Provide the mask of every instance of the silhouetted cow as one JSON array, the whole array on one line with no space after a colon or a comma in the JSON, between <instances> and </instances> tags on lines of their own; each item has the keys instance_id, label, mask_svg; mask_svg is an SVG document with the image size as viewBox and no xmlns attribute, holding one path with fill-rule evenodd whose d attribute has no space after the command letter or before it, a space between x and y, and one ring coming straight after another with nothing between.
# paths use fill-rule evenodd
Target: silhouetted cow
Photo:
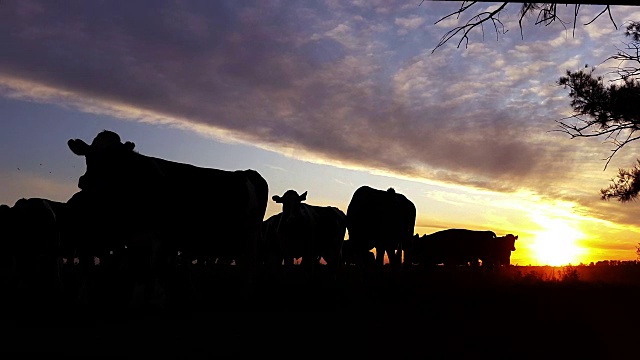
<instances>
[{"instance_id":1,"label":"silhouetted cow","mask_svg":"<svg viewBox=\"0 0 640 360\"><path fill-rule=\"evenodd\" d=\"M67 208L65 203L39 198L23 198L16 201L13 207L1 211L8 217L11 223L6 224L7 236L5 243L5 250L12 254L11 258L13 274L19 282L17 283L25 285L32 296L46 296L50 303L58 293L51 293L61 290L61 241L65 230L63 222L66 215ZM41 299L30 299L40 301Z\"/></svg>"},{"instance_id":2,"label":"silhouetted cow","mask_svg":"<svg viewBox=\"0 0 640 360\"><path fill-rule=\"evenodd\" d=\"M412 263L419 263L425 265L433 265L442 264L447 266L456 265L479 265L480 255L487 253L483 249L488 246L492 240L496 237L494 232L490 231L486 231L462 229L446 229L430 234L424 235L418 238L414 236L411 246L407 246L405 256L405 261Z\"/></svg>"},{"instance_id":3,"label":"silhouetted cow","mask_svg":"<svg viewBox=\"0 0 640 360\"><path fill-rule=\"evenodd\" d=\"M481 258L483 266L497 267L510 265L510 260L511 252L516 250L515 246L515 242L518 238L518 235L509 234L491 239L486 247L481 250L480 258Z\"/></svg>"},{"instance_id":4,"label":"silhouetted cow","mask_svg":"<svg viewBox=\"0 0 640 360\"><path fill-rule=\"evenodd\" d=\"M78 204L80 211L88 213L86 229L87 234L96 234L108 231L116 239L122 238L131 254L138 254L142 264L156 275L164 274L168 259L175 258L179 250L186 258L197 259L233 258L238 265L253 270L256 264L257 244L268 199L268 183L256 170L228 171L194 166L140 154L134 150L135 144L129 141L122 143L118 134L106 130L99 133L90 145L79 139L70 139L67 144L73 153L86 158L86 173L80 177L78 184L84 197Z\"/></svg>"},{"instance_id":5,"label":"silhouetted cow","mask_svg":"<svg viewBox=\"0 0 640 360\"><path fill-rule=\"evenodd\" d=\"M384 263L384 256L386 252L390 262L394 267L401 264L403 243L410 241L414 233L416 217L416 209L414 204L402 194L396 193L394 189L390 188L386 191L375 189L368 186L362 186L355 191L347 208L347 225L350 241L354 241L353 246L360 255L366 256L366 252L376 248L376 262L380 268Z\"/></svg>"},{"instance_id":6,"label":"silhouetted cow","mask_svg":"<svg viewBox=\"0 0 640 360\"><path fill-rule=\"evenodd\" d=\"M310 266L312 273L322 257L335 273L340 265L343 241L346 233L346 215L338 208L330 206L316 206L303 203L306 199L307 191L299 195L295 190L288 190L281 196L275 194L272 198L274 202L282 204L282 211L277 228L277 234L281 255L287 265L292 265L295 258L302 257L301 265Z\"/></svg>"},{"instance_id":7,"label":"silhouetted cow","mask_svg":"<svg viewBox=\"0 0 640 360\"><path fill-rule=\"evenodd\" d=\"M515 250L514 243L517 236L509 235L502 237L497 237L493 231L472 230L464 229L447 229L419 237L415 235L411 244L406 250L405 261L409 263L428 265L442 264L447 266L464 265L477 266L481 259L483 266L498 266L509 263L511 251Z\"/></svg>"}]
</instances>

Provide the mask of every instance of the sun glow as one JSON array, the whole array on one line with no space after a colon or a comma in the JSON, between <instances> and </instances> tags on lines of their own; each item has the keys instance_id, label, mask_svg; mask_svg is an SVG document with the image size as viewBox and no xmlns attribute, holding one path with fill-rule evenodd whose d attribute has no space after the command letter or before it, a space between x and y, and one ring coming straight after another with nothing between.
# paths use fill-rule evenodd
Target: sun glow
<instances>
[{"instance_id":1,"label":"sun glow","mask_svg":"<svg viewBox=\"0 0 640 360\"><path fill-rule=\"evenodd\" d=\"M545 217L539 217L536 222L542 226L543 230L535 233L535 238L532 248L540 265L545 265L558 266L576 263L579 257L585 250L577 244L577 240L585 237L585 234L569 223L562 220L552 219Z\"/></svg>"}]
</instances>

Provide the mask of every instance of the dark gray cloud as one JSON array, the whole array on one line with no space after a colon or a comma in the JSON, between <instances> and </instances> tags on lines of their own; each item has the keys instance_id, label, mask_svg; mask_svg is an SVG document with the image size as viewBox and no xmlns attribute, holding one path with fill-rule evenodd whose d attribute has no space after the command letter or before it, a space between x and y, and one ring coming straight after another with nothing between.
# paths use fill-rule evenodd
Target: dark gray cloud
<instances>
[{"instance_id":1,"label":"dark gray cloud","mask_svg":"<svg viewBox=\"0 0 640 360\"><path fill-rule=\"evenodd\" d=\"M567 192L565 187L580 175L579 154L596 151L600 144L571 142L565 137L547 133L568 108L567 93L553 84L565 72L557 66L574 57L577 64L584 51L579 40L568 38L563 31L533 29L526 42L519 40L519 33L507 36L500 42L479 41L462 50L448 45L430 54L438 39L447 29L431 26L452 7L448 4L409 7L403 2L353 2L347 5L338 2L182 1L89 2L83 1L51 2L49 1L3 1L0 5L0 85L10 88L16 79L63 91L94 106L115 104L132 110L132 118L146 112L188 123L228 130L241 139L275 149L281 146L292 147L349 165L363 166L498 191L529 189L550 197L568 198L599 209L587 192Z\"/></svg>"}]
</instances>

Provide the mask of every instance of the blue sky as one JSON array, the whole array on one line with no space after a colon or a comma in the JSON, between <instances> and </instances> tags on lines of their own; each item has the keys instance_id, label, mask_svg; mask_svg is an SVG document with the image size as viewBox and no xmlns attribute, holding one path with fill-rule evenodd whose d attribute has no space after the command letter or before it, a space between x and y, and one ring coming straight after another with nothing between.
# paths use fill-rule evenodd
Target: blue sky
<instances>
[{"instance_id":1,"label":"blue sky","mask_svg":"<svg viewBox=\"0 0 640 360\"><path fill-rule=\"evenodd\" d=\"M606 16L573 32L559 23L537 28L530 18L523 23L523 40L517 24L519 4L511 4L500 16L508 32L497 37L490 26L472 33L468 47L457 48L458 37L432 53L440 38L450 29L495 3L478 3L460 18L434 23L460 6L460 2L349 1L225 2L190 1L83 2L9 1L0 2L0 180L0 202L11 205L21 197L41 197L64 201L77 191L77 180L84 170L83 159L72 154L65 142L75 137L90 142L101 129L116 130L124 141L133 141L140 153L198 165L232 170L254 168L268 180L271 196L288 190L308 191L308 203L346 208L353 192L362 184L384 189L392 187L408 196L418 207L417 233L423 234L450 227L493 230L500 235L512 233L520 236L511 262L537 264L635 258L635 245L640 242L636 203L602 202L598 194L620 167L632 167L638 154L636 143L626 146L603 172L611 146L600 139L572 139L557 131L556 121L570 114L568 91L554 84L567 71L598 64L597 71L605 75L610 64L600 63L622 46L624 21L640 18L640 7L612 7L618 31ZM602 9L598 6L581 6L579 22L585 23ZM572 7L559 7L566 20L571 20ZM281 210L270 200L267 217Z\"/></svg>"}]
</instances>

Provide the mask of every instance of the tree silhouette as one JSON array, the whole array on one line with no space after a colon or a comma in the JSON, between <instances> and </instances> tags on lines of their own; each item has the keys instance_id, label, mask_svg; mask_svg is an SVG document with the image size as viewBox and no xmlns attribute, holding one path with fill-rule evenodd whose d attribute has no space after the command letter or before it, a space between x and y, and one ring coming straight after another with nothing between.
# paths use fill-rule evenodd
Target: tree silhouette
<instances>
[{"instance_id":1,"label":"tree silhouette","mask_svg":"<svg viewBox=\"0 0 640 360\"><path fill-rule=\"evenodd\" d=\"M515 1L509 2L501 2L494 10L482 11L470 17L463 25L455 27L444 34L432 52L442 46L457 35L461 35L457 45L458 49L464 41L467 47L469 41L468 34L478 27L484 36L484 24L489 23L493 26L497 38L508 31L498 16L511 4L516 3L520 4L519 17L519 25L522 39L524 36L522 30L522 21L529 15L536 15L535 25L542 25L547 26L557 21L565 27L572 23L574 32L577 24L578 15L582 5L597 5L602 7L601 11L589 21L582 25L589 25L602 15L607 14L613 25L617 30L617 26L611 14L611 5L626 5L626 2L611 2L607 1L605 6L602 2L588 1L584 1L572 4L572 0L562 4L566 7L573 5L573 16L572 21L564 21L558 14L558 3L534 3ZM461 5L459 9L439 19L436 24L448 18L453 17L459 18L464 13L468 13L472 7L478 3L495 2L483 0L481 1L461 1ZM424 1L425 0L421 0L420 6Z\"/></svg>"},{"instance_id":2,"label":"tree silhouette","mask_svg":"<svg viewBox=\"0 0 640 360\"><path fill-rule=\"evenodd\" d=\"M610 155L606 158L605 169L615 154L627 144L640 138L637 132L640 128L640 109L637 105L640 101L640 82L636 79L640 73L640 22L632 22L627 25L625 33L631 40L624 49L619 49L615 55L610 56L607 60L618 60L618 66L613 72L616 76L605 85L603 77L593 75L594 67L588 71L580 70L575 72L567 71L566 75L558 79L558 85L571 89L569 95L574 114L567 118L557 121L560 127L560 131L567 133L573 138L578 137L595 137L604 136L606 140L614 145ZM618 175L611 180L611 184L606 188L600 191L602 200L616 199L622 202L626 202L636 199L640 191L640 160L632 169L619 169Z\"/></svg>"}]
</instances>

